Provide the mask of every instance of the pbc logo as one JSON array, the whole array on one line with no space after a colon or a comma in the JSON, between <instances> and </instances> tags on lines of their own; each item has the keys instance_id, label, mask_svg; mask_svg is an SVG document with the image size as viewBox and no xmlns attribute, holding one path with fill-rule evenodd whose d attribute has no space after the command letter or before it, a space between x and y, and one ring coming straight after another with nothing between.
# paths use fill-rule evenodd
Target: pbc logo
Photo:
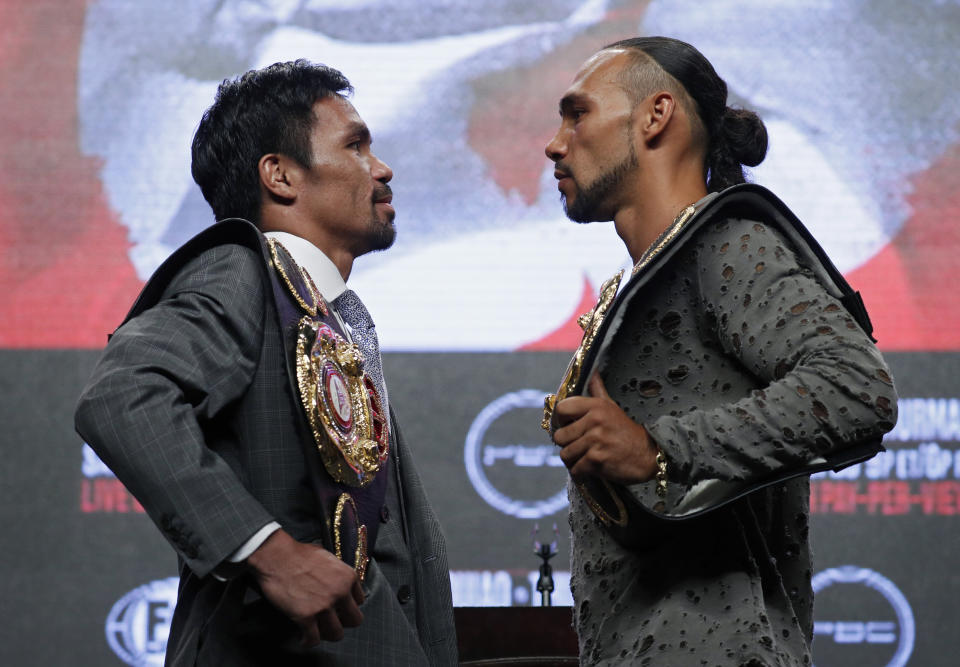
<instances>
[{"instance_id":1,"label":"pbc logo","mask_svg":"<svg viewBox=\"0 0 960 667\"><path fill-rule=\"evenodd\" d=\"M109 613L105 628L107 642L116 655L127 664L136 667L162 667L177 593L179 578L173 577L151 582L132 590L115 603Z\"/></svg>"},{"instance_id":2,"label":"pbc logo","mask_svg":"<svg viewBox=\"0 0 960 667\"><path fill-rule=\"evenodd\" d=\"M470 426L465 443L464 460L468 477L478 493L489 505L506 514L523 519L534 519L550 515L566 507L568 503L566 487L567 474L557 448L540 427L545 391L524 389L501 396L483 409Z\"/></svg>"},{"instance_id":3,"label":"pbc logo","mask_svg":"<svg viewBox=\"0 0 960 667\"><path fill-rule=\"evenodd\" d=\"M817 616L827 620L816 620L814 626L814 655L818 667L828 667L832 665L871 664L899 667L905 666L914 648L915 628L913 613L904 595L889 579L872 570L851 566L826 569L813 577L812 586L816 596Z\"/></svg>"}]
</instances>

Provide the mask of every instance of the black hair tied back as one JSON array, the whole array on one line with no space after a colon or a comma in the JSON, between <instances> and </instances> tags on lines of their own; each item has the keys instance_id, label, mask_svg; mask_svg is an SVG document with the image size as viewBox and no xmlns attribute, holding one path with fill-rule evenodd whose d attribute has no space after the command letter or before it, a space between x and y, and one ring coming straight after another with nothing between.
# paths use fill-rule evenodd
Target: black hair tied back
<instances>
[{"instance_id":1,"label":"black hair tied back","mask_svg":"<svg viewBox=\"0 0 960 667\"><path fill-rule=\"evenodd\" d=\"M768 137L765 125L756 113L748 110L726 107L711 133L711 146L707 157L708 177L708 190L712 192L718 191L744 181L742 165L752 167L761 163L766 155L768 144Z\"/></svg>"},{"instance_id":2,"label":"black hair tied back","mask_svg":"<svg viewBox=\"0 0 960 667\"><path fill-rule=\"evenodd\" d=\"M750 167L760 164L766 155L768 142L767 132L764 124L757 114L752 111L727 107L720 120L720 128L721 141L725 142L733 155L740 163Z\"/></svg>"},{"instance_id":3,"label":"black hair tied back","mask_svg":"<svg viewBox=\"0 0 960 667\"><path fill-rule=\"evenodd\" d=\"M756 166L764 159L767 149L767 131L759 116L752 111L727 107L727 85L704 55L690 44L673 38L658 36L648 36L621 40L604 48L636 49L643 52L655 61L684 88L696 104L696 110L707 134L706 174L708 191L716 192L744 181L743 166Z\"/></svg>"}]
</instances>

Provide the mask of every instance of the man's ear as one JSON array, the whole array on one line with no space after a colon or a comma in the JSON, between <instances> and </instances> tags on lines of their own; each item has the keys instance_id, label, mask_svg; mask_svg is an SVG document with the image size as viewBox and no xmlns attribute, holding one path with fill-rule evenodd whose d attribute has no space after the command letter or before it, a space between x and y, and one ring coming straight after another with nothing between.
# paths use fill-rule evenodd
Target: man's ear
<instances>
[{"instance_id":1,"label":"man's ear","mask_svg":"<svg viewBox=\"0 0 960 667\"><path fill-rule=\"evenodd\" d=\"M261 157L258 163L258 172L261 185L273 196L282 200L294 200L297 194L298 174L296 163L288 157L280 154L270 153Z\"/></svg>"},{"instance_id":2,"label":"man's ear","mask_svg":"<svg viewBox=\"0 0 960 667\"><path fill-rule=\"evenodd\" d=\"M669 125L676 110L676 101L672 93L668 91L659 91L646 98L642 104L642 112L639 117L641 135L645 143L649 144L657 140Z\"/></svg>"}]
</instances>

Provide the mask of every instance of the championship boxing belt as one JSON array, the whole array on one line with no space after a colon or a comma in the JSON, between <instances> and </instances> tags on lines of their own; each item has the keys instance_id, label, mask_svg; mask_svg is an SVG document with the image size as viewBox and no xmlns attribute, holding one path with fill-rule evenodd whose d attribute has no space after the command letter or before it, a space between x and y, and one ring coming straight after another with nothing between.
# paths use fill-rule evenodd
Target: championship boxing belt
<instances>
[{"instance_id":1,"label":"championship boxing belt","mask_svg":"<svg viewBox=\"0 0 960 667\"><path fill-rule=\"evenodd\" d=\"M622 271L602 285L596 307L577 320L584 331L583 339L570 362L556 394L545 397L543 428L551 432L558 427L552 415L557 402L568 396L586 395L590 378L605 366L611 345L619 333L629 306L635 299L642 299L645 287L655 280L658 271L670 261L701 228L713 220L731 218L758 220L773 226L792 243L802 262L810 268L831 295L837 298L872 340L872 326L860 295L852 289L810 233L782 201L765 188L754 184L740 184L706 197L684 211L641 261L639 267L618 295ZM740 482L705 480L694 485L677 502L667 503L652 492L641 494L653 500L648 507L621 486L603 479L589 478L576 484L579 493L608 531L624 546L637 550L656 542L656 538L761 489L796 477L828 470L837 471L870 458L883 449L881 437L852 444L824 455L813 455L803 464L782 469L766 478ZM656 479L639 486L655 488Z\"/></svg>"},{"instance_id":2,"label":"championship boxing belt","mask_svg":"<svg viewBox=\"0 0 960 667\"><path fill-rule=\"evenodd\" d=\"M376 538L389 472L389 422L374 384L363 371L363 353L350 341L309 277L278 242L266 239L249 221L229 218L210 227L186 243L161 265L142 291L125 321L157 303L173 276L191 259L216 246L231 243L247 246L263 257L264 278L273 302L283 341L285 363L291 397L299 403L301 418L293 425L303 446L306 471L315 497L324 547L355 569L362 581Z\"/></svg>"},{"instance_id":3,"label":"championship boxing belt","mask_svg":"<svg viewBox=\"0 0 960 667\"><path fill-rule=\"evenodd\" d=\"M331 549L341 560L354 567L362 581L374 546L389 473L389 429L386 411L373 381L365 374L363 353L356 344L349 342L338 321L306 272L299 267L280 242L268 238L267 243L274 296L287 354L289 377L295 381L294 395L299 397L309 428L310 437L305 439L307 460L313 463L312 480L326 518L332 524L333 542ZM323 470L316 470L318 454Z\"/></svg>"}]
</instances>

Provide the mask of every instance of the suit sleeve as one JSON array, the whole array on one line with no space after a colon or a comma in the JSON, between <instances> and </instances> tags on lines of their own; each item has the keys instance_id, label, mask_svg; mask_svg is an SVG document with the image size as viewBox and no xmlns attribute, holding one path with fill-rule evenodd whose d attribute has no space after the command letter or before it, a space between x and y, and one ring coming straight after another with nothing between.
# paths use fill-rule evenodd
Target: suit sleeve
<instances>
[{"instance_id":1,"label":"suit sleeve","mask_svg":"<svg viewBox=\"0 0 960 667\"><path fill-rule=\"evenodd\" d=\"M754 376L757 388L734 402L660 418L646 426L668 460L669 479L690 485L702 480L750 481L801 463L852 442L879 436L892 428L896 420L897 399L889 369L872 341L844 308L799 261L787 241L770 226L739 219L705 231L692 261L708 336L714 336L723 353L738 361L745 373Z\"/></svg>"},{"instance_id":2,"label":"suit sleeve","mask_svg":"<svg viewBox=\"0 0 960 667\"><path fill-rule=\"evenodd\" d=\"M236 245L222 245L205 252L186 265L171 282L158 304L125 323L113 336L78 402L75 428L134 495L186 563L197 575L202 577L273 518L245 488L235 471L205 443L204 430L246 391L256 369L260 353L265 313L261 258L248 248Z\"/></svg>"}]
</instances>

